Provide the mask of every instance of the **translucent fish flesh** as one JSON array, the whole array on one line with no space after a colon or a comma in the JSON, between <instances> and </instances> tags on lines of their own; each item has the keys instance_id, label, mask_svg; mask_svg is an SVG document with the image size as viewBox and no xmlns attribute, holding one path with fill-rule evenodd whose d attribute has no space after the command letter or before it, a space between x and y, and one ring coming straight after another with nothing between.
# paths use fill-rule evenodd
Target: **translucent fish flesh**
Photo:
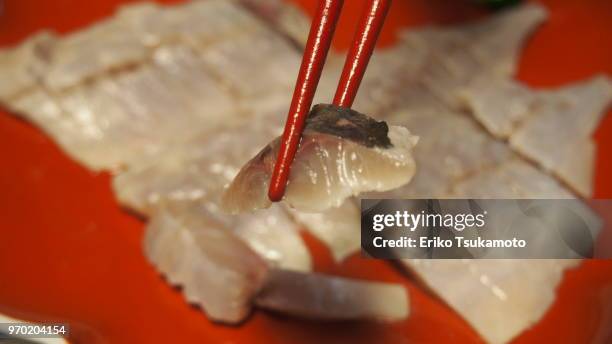
<instances>
[{"instance_id":1,"label":"translucent fish flesh","mask_svg":"<svg viewBox=\"0 0 612 344\"><path fill-rule=\"evenodd\" d=\"M595 145L591 136L612 100L612 82L606 76L600 76L578 84L551 91L533 91L513 81L507 80L481 80L461 93L475 117L494 135L510 141L510 145L517 151L555 174L579 194L587 197L592 195L593 173L592 169L595 156Z\"/></svg>"},{"instance_id":2,"label":"translucent fish flesh","mask_svg":"<svg viewBox=\"0 0 612 344\"><path fill-rule=\"evenodd\" d=\"M263 287L267 277L268 267L264 260L241 240L236 237L219 222L205 216L193 216L189 208L171 206L167 208L159 208L148 224L145 240L144 250L147 257L159 270L163 272L170 283L181 286L187 301L200 305L209 317L214 320L234 323L242 320L249 314L251 298Z\"/></svg>"},{"instance_id":3,"label":"translucent fish flesh","mask_svg":"<svg viewBox=\"0 0 612 344\"><path fill-rule=\"evenodd\" d=\"M255 303L260 307L273 310L280 310L285 313L316 319L339 320L369 319L391 321L404 320L409 314L407 291L401 286L387 283L360 281L311 273L307 274L289 271L273 270L270 274L268 283L257 297Z\"/></svg>"},{"instance_id":4,"label":"translucent fish flesh","mask_svg":"<svg viewBox=\"0 0 612 344\"><path fill-rule=\"evenodd\" d=\"M291 315L333 320L361 319L399 320L408 316L408 297L405 289L399 285L333 277L295 271L272 268L253 250L226 228L224 224L199 211L197 207L177 203L158 208L149 223L145 240L145 253L149 259L168 279L170 283L181 286L187 300L202 307L211 320L232 323L240 322L248 315L253 303L260 307ZM247 235L259 230L250 226Z\"/></svg>"},{"instance_id":5,"label":"translucent fish flesh","mask_svg":"<svg viewBox=\"0 0 612 344\"><path fill-rule=\"evenodd\" d=\"M355 198L349 198L342 203L339 207L331 208L322 212L304 212L288 207L287 209L298 223L320 240L327 245L336 261L341 261L350 255L358 251L361 246L361 233L360 235L361 217L360 208Z\"/></svg>"},{"instance_id":6,"label":"translucent fish flesh","mask_svg":"<svg viewBox=\"0 0 612 344\"><path fill-rule=\"evenodd\" d=\"M94 170L109 169L115 171L126 169L129 164L146 156L152 157L168 146L185 141L205 131L212 132L273 111L287 111L295 76L286 72L299 68L300 54L293 44L266 23L254 16L237 1L192 1L182 6L162 7L149 4L139 4L123 8L117 15L84 30L62 37L43 33L32 38L17 48L0 52L0 68L6 69L10 77L0 80L0 100L11 109L43 127L73 158ZM256 44L259 49L251 49L251 44Z\"/></svg>"},{"instance_id":7,"label":"translucent fish flesh","mask_svg":"<svg viewBox=\"0 0 612 344\"><path fill-rule=\"evenodd\" d=\"M481 259L479 260L408 260L404 261L431 290L454 309L458 311L482 336L488 343L507 343L519 333L537 323L554 301L556 286L560 283L565 269L577 266L580 261L572 260L491 260Z\"/></svg>"},{"instance_id":8,"label":"translucent fish flesh","mask_svg":"<svg viewBox=\"0 0 612 344\"><path fill-rule=\"evenodd\" d=\"M306 211L319 211L340 206L346 198L367 191L382 191L398 187L410 181L415 171L415 165L412 156L412 150L418 139L403 127L389 127L383 122L378 122L364 115L348 109L339 108L332 105L319 105L314 107L309 116L297 154L293 164L284 199L291 207ZM223 200L223 207L230 212L236 213L269 207L270 203L267 193L270 178L279 148L279 139L275 139L243 167L226 191Z\"/></svg>"}]
</instances>

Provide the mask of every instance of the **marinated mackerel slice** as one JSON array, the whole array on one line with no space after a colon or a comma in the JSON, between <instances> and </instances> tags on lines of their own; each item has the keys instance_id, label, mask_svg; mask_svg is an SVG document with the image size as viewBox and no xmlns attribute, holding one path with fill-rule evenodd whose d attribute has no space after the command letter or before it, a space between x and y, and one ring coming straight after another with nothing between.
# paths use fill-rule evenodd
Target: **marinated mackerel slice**
<instances>
[{"instance_id":1,"label":"marinated mackerel slice","mask_svg":"<svg viewBox=\"0 0 612 344\"><path fill-rule=\"evenodd\" d=\"M293 164L284 199L290 206L303 211L321 211L341 205L347 197L374 190L383 191L408 183L416 171L412 155L412 150L418 139L403 127L387 127L386 123L376 121L353 110L320 104L314 107L309 115L300 145ZM279 148L279 137L269 144L265 148L243 167L228 188L223 198L223 208L232 213L237 213L269 207L271 203L267 196L269 181Z\"/></svg>"},{"instance_id":2,"label":"marinated mackerel slice","mask_svg":"<svg viewBox=\"0 0 612 344\"><path fill-rule=\"evenodd\" d=\"M508 139L514 149L556 175L582 196L588 197L592 195L593 173L595 154L595 144L591 137L612 99L612 84L609 78L601 76L577 84L550 91L533 91L515 82L508 80L480 80L460 94L476 118L493 134L504 139Z\"/></svg>"},{"instance_id":3,"label":"marinated mackerel slice","mask_svg":"<svg viewBox=\"0 0 612 344\"><path fill-rule=\"evenodd\" d=\"M260 307L302 317L327 320L343 320L366 319L394 321L405 319L409 314L408 294L404 287L395 284L355 280L312 273L303 273L272 269L268 277L268 281L262 291L255 299L255 304Z\"/></svg>"}]
</instances>

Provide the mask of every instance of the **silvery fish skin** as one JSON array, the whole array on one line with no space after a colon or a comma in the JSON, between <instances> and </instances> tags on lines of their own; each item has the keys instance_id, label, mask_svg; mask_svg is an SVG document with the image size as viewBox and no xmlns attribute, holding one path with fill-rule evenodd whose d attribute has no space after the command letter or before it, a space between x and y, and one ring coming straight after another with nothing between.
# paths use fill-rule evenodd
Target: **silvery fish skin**
<instances>
[{"instance_id":1,"label":"silvery fish skin","mask_svg":"<svg viewBox=\"0 0 612 344\"><path fill-rule=\"evenodd\" d=\"M330 105L316 105L310 113L294 161L283 201L298 210L317 212L340 206L346 198L368 191L385 191L408 183L414 174L416 168L412 156L412 149L419 140L403 127L389 127L383 122L378 122L354 111ZM269 182L279 149L279 138L269 144L244 166L229 186L223 198L223 206L228 212L237 213L265 208L271 205L267 195Z\"/></svg>"}]
</instances>

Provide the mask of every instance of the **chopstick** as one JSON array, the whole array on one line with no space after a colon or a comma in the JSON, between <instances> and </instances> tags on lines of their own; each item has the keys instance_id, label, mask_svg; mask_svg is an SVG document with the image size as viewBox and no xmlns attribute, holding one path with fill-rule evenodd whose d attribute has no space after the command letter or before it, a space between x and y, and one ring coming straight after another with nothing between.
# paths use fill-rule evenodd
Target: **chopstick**
<instances>
[{"instance_id":1,"label":"chopstick","mask_svg":"<svg viewBox=\"0 0 612 344\"><path fill-rule=\"evenodd\" d=\"M362 15L350 49L348 53L334 98L333 104L338 106L350 108L353 103L376 43L378 37L383 25L392 0L371 0Z\"/></svg>"},{"instance_id":2,"label":"chopstick","mask_svg":"<svg viewBox=\"0 0 612 344\"><path fill-rule=\"evenodd\" d=\"M300 68L280 145L279 151L271 179L268 194L269 199L273 202L279 201L283 198L290 171L291 166L298 148L304 127L332 40L338 18L342 8L343 0L321 0L311 26ZM347 56L333 102L336 106L350 107L353 103L392 0L370 0L360 20L359 25L352 44Z\"/></svg>"}]
</instances>

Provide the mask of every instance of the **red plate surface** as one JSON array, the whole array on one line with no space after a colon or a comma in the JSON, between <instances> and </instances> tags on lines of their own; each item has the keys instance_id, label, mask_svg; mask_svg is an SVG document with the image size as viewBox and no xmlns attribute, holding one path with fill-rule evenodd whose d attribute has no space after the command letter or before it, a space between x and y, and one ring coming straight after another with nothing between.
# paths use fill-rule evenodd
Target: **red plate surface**
<instances>
[{"instance_id":1,"label":"red plate surface","mask_svg":"<svg viewBox=\"0 0 612 344\"><path fill-rule=\"evenodd\" d=\"M138 343L172 342L189 343L228 342L246 343L381 342L423 343L446 342L480 343L478 335L454 312L418 288L412 281L385 262L354 257L340 265L333 264L330 254L319 242L309 237L307 243L315 251L316 270L342 275L401 283L408 288L412 301L412 315L407 321L394 324L355 323L327 324L301 321L258 311L243 325L236 327L221 326L209 322L201 311L185 303L179 291L169 286L146 261L141 250L143 223L120 209L111 191L109 175L92 173L72 161L42 132L0 109L0 267L0 313L34 321L69 322L72 326L71 341L81 343ZM521 59L518 78L536 87L555 86L585 78L597 73L612 74L612 0L542 0L551 12L550 19L530 41ZM539 323L516 339L515 343L541 343L544 339L559 343L612 343L612 261L585 261L580 268L569 272L560 287L556 303ZM0 46L14 44L39 29L52 28L60 32L69 32L111 14L121 0L5 0L0 22ZM433 23L459 22L486 15L483 11L463 1L428 0L395 0L382 36L381 45L392 45L397 28ZM596 180L596 198L612 198L612 116L607 116L596 135L599 146ZM347 0L335 44L338 49L347 47L364 1ZM311 14L316 1L295 0Z\"/></svg>"}]
</instances>

